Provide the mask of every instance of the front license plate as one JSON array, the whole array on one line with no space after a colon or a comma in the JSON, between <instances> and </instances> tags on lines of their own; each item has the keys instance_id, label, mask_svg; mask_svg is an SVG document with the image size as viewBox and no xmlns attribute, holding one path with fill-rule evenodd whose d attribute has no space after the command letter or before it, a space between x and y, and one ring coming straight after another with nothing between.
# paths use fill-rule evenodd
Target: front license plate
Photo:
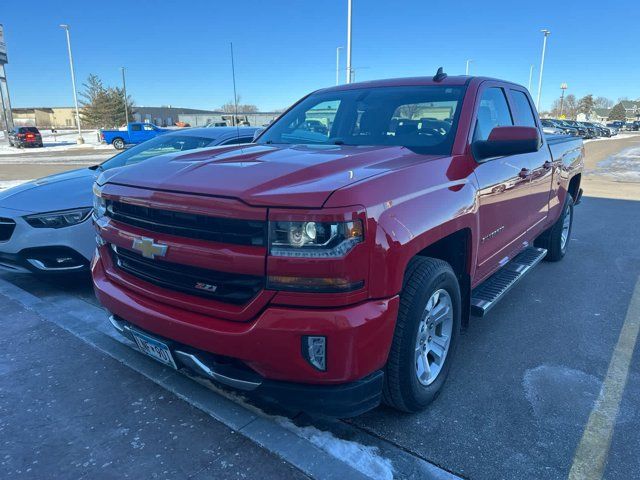
<instances>
[{"instance_id":1,"label":"front license plate","mask_svg":"<svg viewBox=\"0 0 640 480\"><path fill-rule=\"evenodd\" d=\"M132 329L131 332L133 335L137 345L140 351L160 362L169 366L177 370L177 368L169 348L166 344L156 339L141 332Z\"/></svg>"}]
</instances>

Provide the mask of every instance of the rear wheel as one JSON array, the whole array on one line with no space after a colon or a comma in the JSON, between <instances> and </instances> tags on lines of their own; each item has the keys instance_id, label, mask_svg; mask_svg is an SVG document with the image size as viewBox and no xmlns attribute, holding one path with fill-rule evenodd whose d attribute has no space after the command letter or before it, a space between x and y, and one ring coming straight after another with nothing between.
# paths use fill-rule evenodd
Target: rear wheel
<instances>
[{"instance_id":1,"label":"rear wheel","mask_svg":"<svg viewBox=\"0 0 640 480\"><path fill-rule=\"evenodd\" d=\"M116 138L112 141L112 145L118 150L123 150L125 147L125 143L123 139L121 138Z\"/></svg>"},{"instance_id":2,"label":"rear wheel","mask_svg":"<svg viewBox=\"0 0 640 480\"><path fill-rule=\"evenodd\" d=\"M574 210L573 199L571 195L567 193L561 216L552 227L540 236L535 242L536 246L547 249L547 253L544 260L551 262L556 262L561 260L566 254L571 236L573 220L573 214Z\"/></svg>"},{"instance_id":3,"label":"rear wheel","mask_svg":"<svg viewBox=\"0 0 640 480\"><path fill-rule=\"evenodd\" d=\"M461 324L460 291L457 279L449 264L439 259L416 257L410 262L406 273L394 337L385 371L385 383L383 393L383 401L394 408L408 412L416 412L426 407L438 396L445 382L457 344Z\"/></svg>"}]
</instances>

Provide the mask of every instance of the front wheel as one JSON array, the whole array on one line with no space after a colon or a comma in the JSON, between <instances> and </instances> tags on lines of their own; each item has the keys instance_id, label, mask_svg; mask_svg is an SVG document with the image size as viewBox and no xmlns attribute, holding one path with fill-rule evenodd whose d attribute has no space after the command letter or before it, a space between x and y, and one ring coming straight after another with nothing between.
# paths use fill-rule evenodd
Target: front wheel
<instances>
[{"instance_id":1,"label":"front wheel","mask_svg":"<svg viewBox=\"0 0 640 480\"><path fill-rule=\"evenodd\" d=\"M112 141L112 145L118 150L122 150L125 148L125 144L124 140L120 138L117 138Z\"/></svg>"},{"instance_id":2,"label":"front wheel","mask_svg":"<svg viewBox=\"0 0 640 480\"><path fill-rule=\"evenodd\" d=\"M410 261L405 277L398 316L393 341L385 371L385 382L383 392L383 401L396 409L407 412L415 412L423 409L437 397L445 382L457 344L461 322L461 299L458 281L450 265L442 260L423 257L416 257Z\"/></svg>"}]
</instances>

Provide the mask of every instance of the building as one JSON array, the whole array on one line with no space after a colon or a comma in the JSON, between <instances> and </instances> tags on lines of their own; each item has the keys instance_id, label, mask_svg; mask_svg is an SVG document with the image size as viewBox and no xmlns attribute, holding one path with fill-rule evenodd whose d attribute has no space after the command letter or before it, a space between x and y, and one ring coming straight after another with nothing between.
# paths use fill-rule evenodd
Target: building
<instances>
[{"instance_id":1,"label":"building","mask_svg":"<svg viewBox=\"0 0 640 480\"><path fill-rule=\"evenodd\" d=\"M77 127L76 120L76 115L75 108L71 107L35 107L31 108L12 108L13 123L17 126L34 126L40 128L70 129Z\"/></svg>"},{"instance_id":2,"label":"building","mask_svg":"<svg viewBox=\"0 0 640 480\"><path fill-rule=\"evenodd\" d=\"M181 121L180 116L187 115L200 115L213 117L214 112L209 110L194 109L186 108L181 108L169 106L151 107L138 106L134 108L133 121L149 123L162 127L172 126Z\"/></svg>"},{"instance_id":3,"label":"building","mask_svg":"<svg viewBox=\"0 0 640 480\"><path fill-rule=\"evenodd\" d=\"M640 101L630 101L627 100L619 102L624 106L626 114L626 120L629 122L640 120Z\"/></svg>"},{"instance_id":4,"label":"building","mask_svg":"<svg viewBox=\"0 0 640 480\"><path fill-rule=\"evenodd\" d=\"M220 111L212 111L205 114L179 114L179 121L194 127L215 123L225 123L228 125L233 125L233 114ZM238 112L238 124L246 122L251 126L260 126L267 125L280 115L280 112L268 112L242 113Z\"/></svg>"}]
</instances>

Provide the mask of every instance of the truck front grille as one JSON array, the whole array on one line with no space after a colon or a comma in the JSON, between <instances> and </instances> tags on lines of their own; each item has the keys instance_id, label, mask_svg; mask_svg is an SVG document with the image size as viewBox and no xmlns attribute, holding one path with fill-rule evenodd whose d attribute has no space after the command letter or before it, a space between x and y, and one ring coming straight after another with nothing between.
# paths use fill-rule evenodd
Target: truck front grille
<instances>
[{"instance_id":1,"label":"truck front grille","mask_svg":"<svg viewBox=\"0 0 640 480\"><path fill-rule=\"evenodd\" d=\"M230 219L158 209L109 200L107 204L107 216L119 222L155 232L203 240L240 245L262 246L266 245L266 221Z\"/></svg>"},{"instance_id":2,"label":"truck front grille","mask_svg":"<svg viewBox=\"0 0 640 480\"><path fill-rule=\"evenodd\" d=\"M114 265L119 269L142 280L167 289L216 300L221 302L241 305L247 303L260 291L264 288L264 277L222 272L169 262L146 258L132 251L111 245L110 251Z\"/></svg>"},{"instance_id":3,"label":"truck front grille","mask_svg":"<svg viewBox=\"0 0 640 480\"><path fill-rule=\"evenodd\" d=\"M15 229L16 225L15 221L11 219L7 218L0 218L0 241L8 241L11 237Z\"/></svg>"}]
</instances>

